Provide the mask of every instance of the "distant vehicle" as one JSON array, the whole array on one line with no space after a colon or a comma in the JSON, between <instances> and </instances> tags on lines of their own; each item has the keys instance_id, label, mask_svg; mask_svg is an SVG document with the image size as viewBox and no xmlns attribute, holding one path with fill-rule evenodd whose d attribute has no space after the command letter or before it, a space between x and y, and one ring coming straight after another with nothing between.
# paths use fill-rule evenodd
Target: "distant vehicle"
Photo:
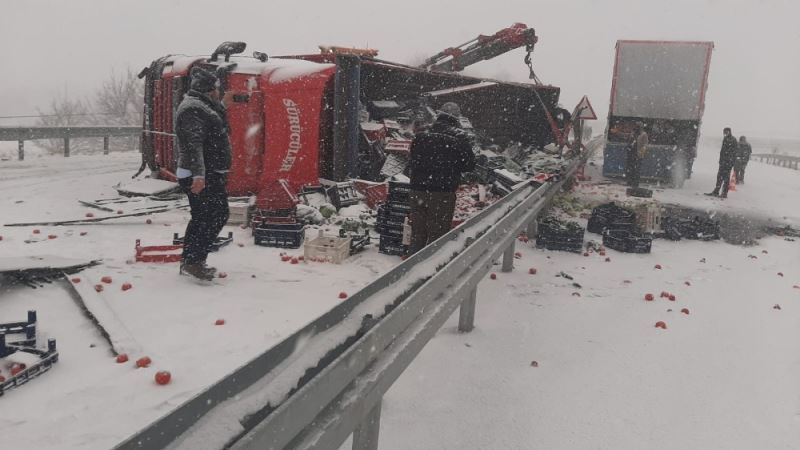
<instances>
[{"instance_id":1,"label":"distant vehicle","mask_svg":"<svg viewBox=\"0 0 800 450\"><path fill-rule=\"evenodd\" d=\"M648 150L641 164L641 179L669 184L680 187L688 174L696 154L701 122L704 110L711 55L714 46L713 42L677 41L646 41L622 40L617 42L604 154L603 175L608 176L622 176L625 172L627 148L632 141L632 130L637 123L643 125L649 136Z\"/></svg>"}]
</instances>

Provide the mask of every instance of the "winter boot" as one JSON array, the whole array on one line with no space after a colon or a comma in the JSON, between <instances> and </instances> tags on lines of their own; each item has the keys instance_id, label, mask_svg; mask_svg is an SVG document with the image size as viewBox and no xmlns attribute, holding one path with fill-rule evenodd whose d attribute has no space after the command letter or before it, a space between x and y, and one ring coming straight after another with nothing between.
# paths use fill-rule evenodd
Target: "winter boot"
<instances>
[{"instance_id":1,"label":"winter boot","mask_svg":"<svg viewBox=\"0 0 800 450\"><path fill-rule=\"evenodd\" d=\"M206 269L203 264L195 263L187 263L189 264L182 263L180 269L180 275L187 275L199 280L206 281L212 281L214 277L214 274Z\"/></svg>"}]
</instances>

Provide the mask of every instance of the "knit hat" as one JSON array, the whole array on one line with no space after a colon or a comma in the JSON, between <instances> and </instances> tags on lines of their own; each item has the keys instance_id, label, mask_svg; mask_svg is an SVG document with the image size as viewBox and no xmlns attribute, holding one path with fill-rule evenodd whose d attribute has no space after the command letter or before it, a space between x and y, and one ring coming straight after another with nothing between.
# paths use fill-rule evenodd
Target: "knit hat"
<instances>
[{"instance_id":1,"label":"knit hat","mask_svg":"<svg viewBox=\"0 0 800 450\"><path fill-rule=\"evenodd\" d=\"M451 102L447 102L441 106L440 111L456 117L457 118L461 116L460 108L457 103Z\"/></svg>"},{"instance_id":2,"label":"knit hat","mask_svg":"<svg viewBox=\"0 0 800 450\"><path fill-rule=\"evenodd\" d=\"M217 87L218 79L214 73L197 66L196 66L191 69L191 83L190 85L191 89L200 92L209 92L213 90Z\"/></svg>"}]
</instances>

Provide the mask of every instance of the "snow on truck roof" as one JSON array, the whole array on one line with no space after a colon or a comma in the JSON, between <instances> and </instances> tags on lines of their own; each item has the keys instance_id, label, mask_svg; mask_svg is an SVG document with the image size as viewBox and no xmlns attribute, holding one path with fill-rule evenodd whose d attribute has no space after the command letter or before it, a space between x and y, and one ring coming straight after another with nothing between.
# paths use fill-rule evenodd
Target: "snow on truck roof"
<instances>
[{"instance_id":1,"label":"snow on truck roof","mask_svg":"<svg viewBox=\"0 0 800 450\"><path fill-rule=\"evenodd\" d=\"M300 59L273 57L264 62L252 57L231 56L229 61L237 64L234 73L240 73L257 75L270 74L270 82L277 83L288 81L301 77L315 74L334 67L332 63L319 63ZM168 62L172 62L172 72L188 72L190 66L199 61L207 61L210 56L197 56L173 55ZM222 58L217 62L223 62Z\"/></svg>"}]
</instances>

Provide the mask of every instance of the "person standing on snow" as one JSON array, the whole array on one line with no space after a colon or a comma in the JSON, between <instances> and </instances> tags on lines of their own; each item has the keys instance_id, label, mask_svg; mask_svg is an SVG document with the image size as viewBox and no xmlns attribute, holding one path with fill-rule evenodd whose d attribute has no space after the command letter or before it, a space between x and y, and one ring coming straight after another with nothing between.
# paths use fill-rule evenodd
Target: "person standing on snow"
<instances>
[{"instance_id":1,"label":"person standing on snow","mask_svg":"<svg viewBox=\"0 0 800 450\"><path fill-rule=\"evenodd\" d=\"M723 131L724 135L719 158L719 166L716 185L713 191L704 195L711 196L717 196L721 198L727 198L728 191L731 172L735 163L737 152L737 144L736 140L733 136L730 128L726 127Z\"/></svg>"},{"instance_id":2,"label":"person standing on snow","mask_svg":"<svg viewBox=\"0 0 800 450\"><path fill-rule=\"evenodd\" d=\"M418 133L412 142L408 167L410 181L410 218L412 230L409 254L414 254L446 233L450 230L455 207L456 193L462 173L474 170L476 164L471 139L460 127L460 108L454 103L446 103L430 129Z\"/></svg>"},{"instance_id":3,"label":"person standing on snow","mask_svg":"<svg viewBox=\"0 0 800 450\"><path fill-rule=\"evenodd\" d=\"M752 148L745 136L740 136L737 149L735 168L736 183L740 184L744 184L745 170L752 153Z\"/></svg>"},{"instance_id":4,"label":"person standing on snow","mask_svg":"<svg viewBox=\"0 0 800 450\"><path fill-rule=\"evenodd\" d=\"M191 218L186 228L180 273L202 280L212 280L217 270L206 265L206 259L210 249L229 217L229 212L226 188L227 174L231 165L231 154L225 108L220 100L219 81L213 73L195 66L191 71L190 89L178 107L175 123L179 151L177 174L180 187L187 194L191 209Z\"/></svg>"},{"instance_id":5,"label":"person standing on snow","mask_svg":"<svg viewBox=\"0 0 800 450\"><path fill-rule=\"evenodd\" d=\"M641 124L636 124L633 130L633 139L628 150L626 165L626 175L629 186L633 188L639 188L641 161L645 156L649 139L648 135Z\"/></svg>"}]
</instances>

